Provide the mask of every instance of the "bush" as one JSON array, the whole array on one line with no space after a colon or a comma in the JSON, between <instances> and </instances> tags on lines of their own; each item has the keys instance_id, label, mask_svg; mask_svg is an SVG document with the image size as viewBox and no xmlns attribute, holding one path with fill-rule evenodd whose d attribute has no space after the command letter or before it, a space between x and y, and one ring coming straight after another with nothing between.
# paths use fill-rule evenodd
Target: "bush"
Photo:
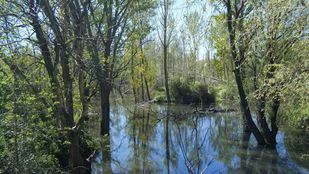
<instances>
[{"instance_id":1,"label":"bush","mask_svg":"<svg viewBox=\"0 0 309 174\"><path fill-rule=\"evenodd\" d=\"M202 84L199 84L195 85L195 92L198 94L200 102L201 102L202 108L205 104L208 105L212 103L215 103L215 97L214 95L209 93L209 90L207 86Z\"/></svg>"},{"instance_id":2,"label":"bush","mask_svg":"<svg viewBox=\"0 0 309 174\"><path fill-rule=\"evenodd\" d=\"M158 88L154 93L153 101L156 102L161 103L166 102L166 96L164 88Z\"/></svg>"},{"instance_id":3,"label":"bush","mask_svg":"<svg viewBox=\"0 0 309 174\"><path fill-rule=\"evenodd\" d=\"M197 104L200 103L203 105L208 105L215 102L215 98L214 95L210 94L206 85L205 85L198 83L193 84L193 83L181 78L176 78L171 81L171 94L176 103L188 104L193 103Z\"/></svg>"},{"instance_id":4,"label":"bush","mask_svg":"<svg viewBox=\"0 0 309 174\"><path fill-rule=\"evenodd\" d=\"M237 88L234 83L232 84L223 84L216 86L215 94L216 96L217 102L223 107L234 108L238 108L239 106L239 101Z\"/></svg>"},{"instance_id":5,"label":"bush","mask_svg":"<svg viewBox=\"0 0 309 174\"><path fill-rule=\"evenodd\" d=\"M197 100L197 96L194 96L191 88L189 83L187 83L184 79L178 78L177 79L173 79L171 82L171 94L176 103L183 103L185 104L192 103L192 101Z\"/></svg>"}]
</instances>

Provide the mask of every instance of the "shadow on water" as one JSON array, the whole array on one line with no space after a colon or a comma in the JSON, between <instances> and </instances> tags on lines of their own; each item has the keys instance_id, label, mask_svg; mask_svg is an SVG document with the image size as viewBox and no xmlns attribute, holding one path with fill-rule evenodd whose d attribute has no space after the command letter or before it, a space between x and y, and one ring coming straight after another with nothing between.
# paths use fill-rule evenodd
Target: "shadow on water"
<instances>
[{"instance_id":1,"label":"shadow on water","mask_svg":"<svg viewBox=\"0 0 309 174\"><path fill-rule=\"evenodd\" d=\"M110 137L104 137L101 151L97 154L95 159L92 163L92 173L164 173L168 174L173 173L211 173L308 173L308 152L306 151L308 146L308 133L287 130L279 131L277 137L278 144L275 148L257 147L254 137L247 133L242 131L241 118L234 113L202 115L188 114L193 109L186 106L180 106L147 105L143 106L134 106L126 107L120 106L112 108L112 117ZM93 132L99 131L97 124L99 123L96 119L89 123ZM296 136L300 140L296 142L294 140ZM298 145L293 145L294 141Z\"/></svg>"}]
</instances>

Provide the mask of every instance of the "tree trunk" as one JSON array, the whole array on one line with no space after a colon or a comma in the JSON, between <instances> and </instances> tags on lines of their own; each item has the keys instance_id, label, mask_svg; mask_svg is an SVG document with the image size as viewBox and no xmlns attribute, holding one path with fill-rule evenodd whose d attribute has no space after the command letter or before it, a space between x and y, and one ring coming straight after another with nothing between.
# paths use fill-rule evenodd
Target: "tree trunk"
<instances>
[{"instance_id":1,"label":"tree trunk","mask_svg":"<svg viewBox=\"0 0 309 174\"><path fill-rule=\"evenodd\" d=\"M70 147L69 152L70 150L70 163L72 166L72 173L75 174L86 173L87 169L87 168L84 167L83 160L80 154L80 148L79 143L80 145L79 138L79 133L74 131L70 131L69 135Z\"/></svg>"},{"instance_id":2,"label":"tree trunk","mask_svg":"<svg viewBox=\"0 0 309 174\"><path fill-rule=\"evenodd\" d=\"M276 137L278 130L277 124L276 121L278 111L280 106L280 102L278 98L279 97L275 97L273 100L272 106L271 121L271 134L274 141L276 144Z\"/></svg>"},{"instance_id":3,"label":"tree trunk","mask_svg":"<svg viewBox=\"0 0 309 174\"><path fill-rule=\"evenodd\" d=\"M100 91L101 109L102 118L101 123L101 135L109 135L110 131L109 132L110 126L110 102L109 100L110 92L108 88L107 90L104 83L100 85Z\"/></svg>"},{"instance_id":4,"label":"tree trunk","mask_svg":"<svg viewBox=\"0 0 309 174\"><path fill-rule=\"evenodd\" d=\"M168 0L164 0L164 10L163 19L164 17L163 26L163 57L164 75L165 89L166 93L167 103L171 103L171 100L169 90L168 74L167 63L168 44L167 37L167 27L168 9Z\"/></svg>"},{"instance_id":5,"label":"tree trunk","mask_svg":"<svg viewBox=\"0 0 309 174\"><path fill-rule=\"evenodd\" d=\"M104 137L103 136L102 149L103 153L102 151L103 167L103 174L111 174L113 173L111 164L112 162L111 154L110 137L108 136Z\"/></svg>"},{"instance_id":6,"label":"tree trunk","mask_svg":"<svg viewBox=\"0 0 309 174\"><path fill-rule=\"evenodd\" d=\"M262 133L265 139L269 145L271 145L275 144L275 140L274 142L273 140L270 129L269 129L265 115L265 110L266 98L267 97L263 96L259 99L258 104L258 123L262 130Z\"/></svg>"},{"instance_id":7,"label":"tree trunk","mask_svg":"<svg viewBox=\"0 0 309 174\"><path fill-rule=\"evenodd\" d=\"M150 94L148 83L148 82L145 76L144 77L145 84L147 96L148 101L152 100L151 99Z\"/></svg>"},{"instance_id":8,"label":"tree trunk","mask_svg":"<svg viewBox=\"0 0 309 174\"><path fill-rule=\"evenodd\" d=\"M138 99L136 90L135 86L134 73L134 64L133 55L131 58L131 75L132 85L132 89L134 97L134 102L137 103L138 103Z\"/></svg>"},{"instance_id":9,"label":"tree trunk","mask_svg":"<svg viewBox=\"0 0 309 174\"><path fill-rule=\"evenodd\" d=\"M248 126L255 137L258 143L258 144L263 145L265 144L264 138L256 126L253 120L252 119L251 113L249 107L247 100L246 94L245 94L242 82L240 75L240 71L239 68L236 68L234 72L237 85L240 99L241 101L241 105L243 113L244 116L246 121L245 124L248 125ZM236 65L235 65L236 67L238 66Z\"/></svg>"},{"instance_id":10,"label":"tree trunk","mask_svg":"<svg viewBox=\"0 0 309 174\"><path fill-rule=\"evenodd\" d=\"M73 128L74 124L73 99L73 82L71 78L70 71L69 62L65 42L59 28L58 24L51 7L48 1L44 1L36 2L32 0L29 3L32 25L35 31L40 47L44 60L44 64L48 72L49 76L51 80L51 85L54 93L56 97L54 99L58 103L55 108L57 114L61 115L64 122L65 127ZM36 11L40 4L44 12L51 24L51 28L56 37L55 49L55 53L56 57L55 63L59 63L57 62L57 58L61 57L62 74L62 78L64 85L64 97L62 96L60 84L58 81L55 66L52 61L51 54L48 47L48 43L46 39ZM77 172L77 168L83 166L83 162L80 151L79 146L79 138L78 133L71 131L68 134L68 139L70 143L69 153L70 155L69 159L70 167L73 173L81 173Z\"/></svg>"},{"instance_id":11,"label":"tree trunk","mask_svg":"<svg viewBox=\"0 0 309 174\"><path fill-rule=\"evenodd\" d=\"M236 46L235 45L235 30L234 21L232 13L231 4L230 0L227 0L226 4L227 10L227 20L229 35L229 39L231 50L232 56L234 60L235 67L234 72L235 78L237 85L239 95L243 114L245 118L244 124L247 124L251 131L255 137L258 143L258 144L263 145L265 144L265 141L262 135L256 126L252 118L247 99L244 89L241 76L241 72L240 68L241 64L239 59L238 59Z\"/></svg>"},{"instance_id":12,"label":"tree trunk","mask_svg":"<svg viewBox=\"0 0 309 174\"><path fill-rule=\"evenodd\" d=\"M144 77L142 72L140 73L141 87L141 93L142 101L145 101L145 97L144 86L144 79L143 81Z\"/></svg>"},{"instance_id":13,"label":"tree trunk","mask_svg":"<svg viewBox=\"0 0 309 174\"><path fill-rule=\"evenodd\" d=\"M165 87L166 93L167 103L171 103L170 95L169 90L168 74L167 67L167 62L166 58L167 60L167 54L166 56L167 52L167 48L165 46L164 51L164 71L165 83Z\"/></svg>"}]
</instances>

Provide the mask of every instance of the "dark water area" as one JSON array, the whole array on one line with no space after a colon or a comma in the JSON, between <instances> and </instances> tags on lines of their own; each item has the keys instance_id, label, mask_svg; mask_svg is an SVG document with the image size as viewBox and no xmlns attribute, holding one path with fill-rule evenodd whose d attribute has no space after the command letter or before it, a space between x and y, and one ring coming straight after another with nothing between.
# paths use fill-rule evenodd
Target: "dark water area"
<instances>
[{"instance_id":1,"label":"dark water area","mask_svg":"<svg viewBox=\"0 0 309 174\"><path fill-rule=\"evenodd\" d=\"M192 114L193 108L186 106L178 106L151 105L137 106L131 105L127 107L121 105L112 108L110 137L104 140L101 150L97 153L92 165L92 174L103 173L162 173L166 174L173 173L199 173L211 174L214 173L309 173L309 155L308 157L309 137L308 132L292 130L281 126L277 136L278 145L274 148L258 147L252 134L248 144L241 141L243 137L241 119L240 115L234 112L228 113L204 114ZM98 136L99 125L98 121L92 120L89 124L90 129L94 135Z\"/></svg>"}]
</instances>

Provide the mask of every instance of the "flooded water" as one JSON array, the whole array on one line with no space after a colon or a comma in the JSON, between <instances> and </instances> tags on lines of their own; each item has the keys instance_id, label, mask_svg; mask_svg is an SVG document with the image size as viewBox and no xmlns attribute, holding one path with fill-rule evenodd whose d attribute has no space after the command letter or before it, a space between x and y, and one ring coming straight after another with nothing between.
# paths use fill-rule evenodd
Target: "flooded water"
<instances>
[{"instance_id":1,"label":"flooded water","mask_svg":"<svg viewBox=\"0 0 309 174\"><path fill-rule=\"evenodd\" d=\"M202 114L204 115L192 114L193 108L186 106L173 106L146 105L137 107L132 106L128 107L120 106L112 108L112 119L110 137L104 141L101 151L96 154L96 158L92 163L92 174L103 173L175 173L179 174L186 173L205 173L209 174L214 173L308 173L309 163L308 149L309 145L308 140L309 137L308 132L302 132L280 128L277 137L278 144L275 149L257 147L253 136L251 135L249 143L247 144L241 142L242 136L242 129L241 118L238 114L234 113ZM93 134L98 134L99 126L96 121L92 121L89 125Z\"/></svg>"}]
</instances>

